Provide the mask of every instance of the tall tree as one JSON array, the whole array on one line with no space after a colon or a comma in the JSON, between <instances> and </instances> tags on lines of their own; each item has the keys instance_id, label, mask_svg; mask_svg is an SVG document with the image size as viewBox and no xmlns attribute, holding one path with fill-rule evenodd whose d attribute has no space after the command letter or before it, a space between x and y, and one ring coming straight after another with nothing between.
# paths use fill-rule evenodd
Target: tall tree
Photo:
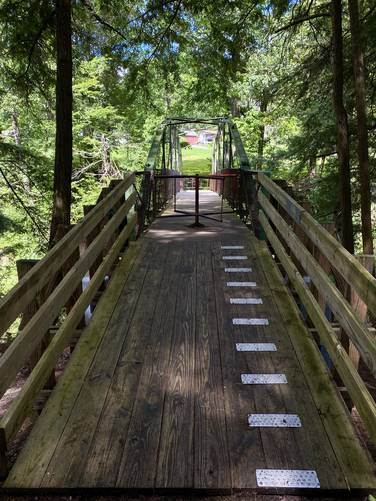
<instances>
[{"instance_id":1,"label":"tall tree","mask_svg":"<svg viewBox=\"0 0 376 501\"><path fill-rule=\"evenodd\" d=\"M56 137L53 194L53 206L50 233L50 247L54 244L57 230L59 225L69 225L71 212L71 189L72 167L72 54L71 27L71 0L56 0L56 61L57 65L56 78Z\"/></svg>"},{"instance_id":2,"label":"tall tree","mask_svg":"<svg viewBox=\"0 0 376 501\"><path fill-rule=\"evenodd\" d=\"M342 0L331 0L332 18L332 55L333 77L333 99L336 118L336 136L337 152L339 167L340 191L341 219L341 224L342 244L350 253L354 253L353 225L352 220L351 183L348 121L347 112L345 108L343 96L344 83L343 70L343 49L342 26Z\"/></svg>"},{"instance_id":3,"label":"tall tree","mask_svg":"<svg viewBox=\"0 0 376 501\"><path fill-rule=\"evenodd\" d=\"M350 20L350 25L352 45L352 53L356 107L357 121L357 147L359 166L360 194L361 210L361 220L363 247L364 254L373 254L373 242L371 212L371 195L370 182L367 123L366 106L366 90L365 81L364 62L361 38L361 31L359 17L359 11L358 0L348 0Z\"/></svg>"}]
</instances>

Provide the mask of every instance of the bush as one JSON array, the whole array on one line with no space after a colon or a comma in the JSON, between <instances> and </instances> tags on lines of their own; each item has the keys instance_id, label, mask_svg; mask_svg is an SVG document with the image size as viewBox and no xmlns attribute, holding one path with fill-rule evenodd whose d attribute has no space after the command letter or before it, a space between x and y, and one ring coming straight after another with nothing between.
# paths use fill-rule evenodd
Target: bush
<instances>
[{"instance_id":1,"label":"bush","mask_svg":"<svg viewBox=\"0 0 376 501\"><path fill-rule=\"evenodd\" d=\"M191 144L187 141L183 140L180 141L181 148L191 148Z\"/></svg>"}]
</instances>

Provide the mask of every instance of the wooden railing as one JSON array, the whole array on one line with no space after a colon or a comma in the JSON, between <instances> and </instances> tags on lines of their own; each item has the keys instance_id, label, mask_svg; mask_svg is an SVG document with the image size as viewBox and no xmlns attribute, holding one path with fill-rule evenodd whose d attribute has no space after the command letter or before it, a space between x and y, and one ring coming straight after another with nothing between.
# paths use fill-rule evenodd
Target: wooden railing
<instances>
[{"instance_id":1,"label":"wooden railing","mask_svg":"<svg viewBox=\"0 0 376 501\"><path fill-rule=\"evenodd\" d=\"M376 377L376 339L373 330L367 322L366 310L376 316L376 280L368 270L352 255L322 226L302 207L281 188L263 173L257 173L257 181L262 189L258 189L259 220L272 247L284 271L288 276L291 286L297 294L308 315L340 378L345 387L352 402L356 407L372 440L376 443L376 405L357 369L357 361L360 357L368 367L372 375ZM325 259L331 268L346 281L345 287L337 287L328 274L319 264ZM362 319L349 300L349 291L353 291L364 304ZM335 320L340 327L340 332L326 316L319 302L330 308ZM302 275L309 276L317 291L312 291ZM310 247L314 247L315 253L311 252L303 242L302 236L310 241ZM355 353L356 357L350 357L348 352ZM315 259L319 253L323 259ZM347 339L348 343L342 342ZM346 345L350 345L351 350Z\"/></svg>"},{"instance_id":2,"label":"wooden railing","mask_svg":"<svg viewBox=\"0 0 376 501\"><path fill-rule=\"evenodd\" d=\"M85 217L65 234L57 244L20 279L18 283L0 302L0 335L2 335L17 318L24 316L21 328L13 341L0 358L0 398L14 382L17 375L42 343L45 351L40 351L40 358L35 360L31 371L18 395L0 420L0 474L5 477L7 470L6 452L8 445L32 410L35 401L54 371L59 357L65 349L79 333L78 326L84 327L85 311L104 287L105 282L127 247L129 239L133 236L136 224L136 216L134 209L137 196L133 188L135 180L134 174L128 174L123 180L119 181L110 190L106 190L103 199L89 211ZM85 276L90 279L86 288L82 289L82 281ZM26 315L29 310L31 304L35 313Z\"/></svg>"}]
</instances>

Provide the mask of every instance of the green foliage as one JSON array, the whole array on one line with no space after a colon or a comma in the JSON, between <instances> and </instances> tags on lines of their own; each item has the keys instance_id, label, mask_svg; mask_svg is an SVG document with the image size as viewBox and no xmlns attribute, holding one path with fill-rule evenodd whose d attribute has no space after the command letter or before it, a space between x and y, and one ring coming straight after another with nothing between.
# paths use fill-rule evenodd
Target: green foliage
<instances>
[{"instance_id":1,"label":"green foliage","mask_svg":"<svg viewBox=\"0 0 376 501\"><path fill-rule=\"evenodd\" d=\"M187 149L191 148L191 146L189 142L187 141L181 140L180 143L181 148L183 149L187 148Z\"/></svg>"},{"instance_id":2,"label":"green foliage","mask_svg":"<svg viewBox=\"0 0 376 501\"><path fill-rule=\"evenodd\" d=\"M94 203L101 189L113 174L142 169L155 128L167 116L220 116L233 113L253 167L271 170L274 175L292 181L321 221L326 222L338 218L338 184L334 118L331 94L332 74L330 56L331 28L327 2L319 2L274 0L268 3L243 0L208 2L171 2L112 0L107 2L96 0L89 2L73 2L74 112L73 122L74 162L72 221L76 222L82 215L82 206ZM0 80L0 294L4 294L15 282L15 260L21 257L41 256L45 249L50 217L55 135L54 94L55 62L54 3L47 0L1 0L0 5L0 46L2 50ZM371 0L364 0L362 7L362 25L367 73L367 96L373 183L376 176L376 113L375 100L376 64L374 56L376 11ZM359 229L359 185L357 177L356 140L350 42L347 16L344 12L345 98L350 120L355 228ZM190 147L182 142L184 173L210 173L211 145ZM310 14L320 15L307 22L292 22ZM20 137L16 138L14 116Z\"/></svg>"},{"instance_id":3,"label":"green foliage","mask_svg":"<svg viewBox=\"0 0 376 501\"><path fill-rule=\"evenodd\" d=\"M205 145L195 145L190 148L184 148L182 151L182 159L183 163L182 168L182 173L188 175L203 174L203 175L211 173L212 145L209 144Z\"/></svg>"}]
</instances>

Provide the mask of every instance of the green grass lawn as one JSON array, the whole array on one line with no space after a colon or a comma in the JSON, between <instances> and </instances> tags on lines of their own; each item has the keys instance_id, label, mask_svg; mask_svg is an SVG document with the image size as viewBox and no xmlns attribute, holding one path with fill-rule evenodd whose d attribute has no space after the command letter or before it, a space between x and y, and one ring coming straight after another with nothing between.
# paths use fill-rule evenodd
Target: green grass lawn
<instances>
[{"instance_id":1,"label":"green grass lawn","mask_svg":"<svg viewBox=\"0 0 376 501\"><path fill-rule=\"evenodd\" d=\"M182 151L182 174L187 175L194 174L201 174L205 175L211 173L212 145L208 144L209 145L195 145L190 148L183 148Z\"/></svg>"}]
</instances>

